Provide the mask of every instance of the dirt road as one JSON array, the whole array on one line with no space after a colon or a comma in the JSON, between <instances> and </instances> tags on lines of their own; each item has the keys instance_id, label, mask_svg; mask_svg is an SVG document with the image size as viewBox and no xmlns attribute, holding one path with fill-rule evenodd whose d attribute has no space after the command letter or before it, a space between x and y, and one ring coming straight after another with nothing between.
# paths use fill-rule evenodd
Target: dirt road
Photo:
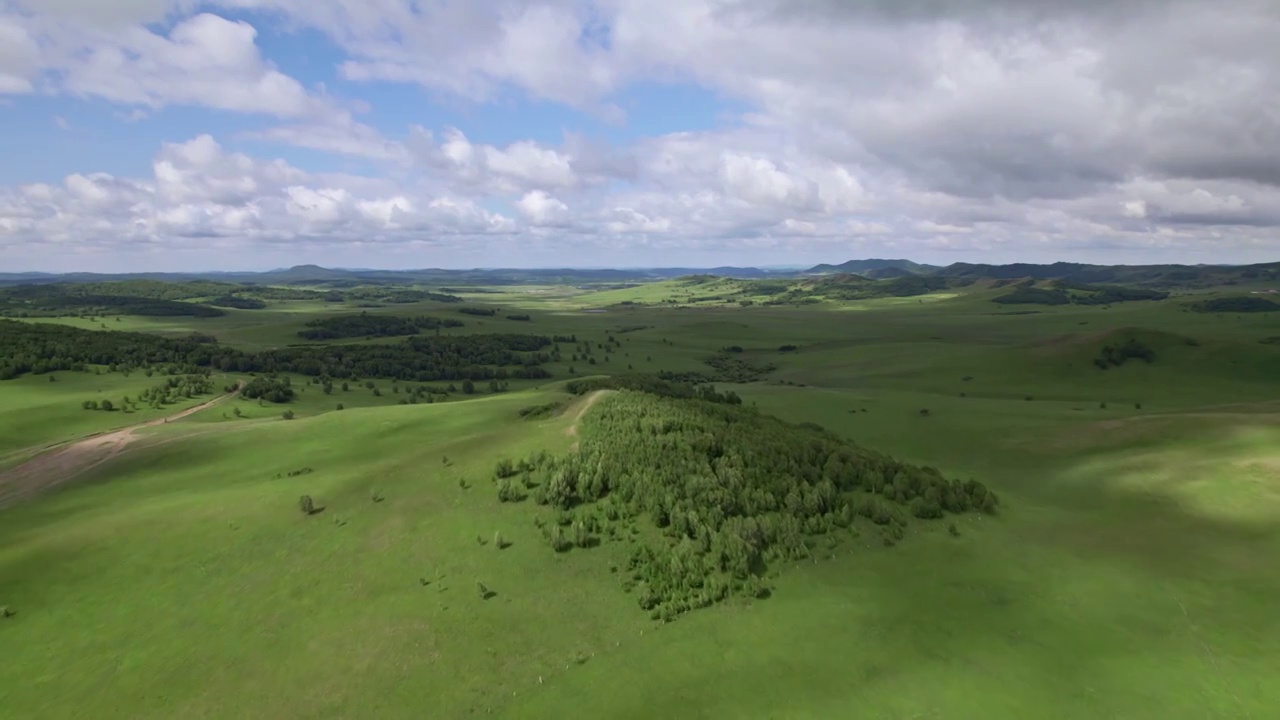
<instances>
[{"instance_id":1,"label":"dirt road","mask_svg":"<svg viewBox=\"0 0 1280 720\"><path fill-rule=\"evenodd\" d=\"M596 390L589 394L580 406L575 416L572 424L565 430L565 434L571 437L576 437L578 433L578 428L581 420L594 404L613 391L609 390ZM571 448L573 450L577 450L578 444L575 440Z\"/></svg>"},{"instance_id":2,"label":"dirt road","mask_svg":"<svg viewBox=\"0 0 1280 720\"><path fill-rule=\"evenodd\" d=\"M239 392L240 385L233 391L175 414L115 430L93 435L52 448L21 464L0 473L0 508L17 503L64 484L88 470L116 457L138 438L136 431L178 420L232 398Z\"/></svg>"}]
</instances>

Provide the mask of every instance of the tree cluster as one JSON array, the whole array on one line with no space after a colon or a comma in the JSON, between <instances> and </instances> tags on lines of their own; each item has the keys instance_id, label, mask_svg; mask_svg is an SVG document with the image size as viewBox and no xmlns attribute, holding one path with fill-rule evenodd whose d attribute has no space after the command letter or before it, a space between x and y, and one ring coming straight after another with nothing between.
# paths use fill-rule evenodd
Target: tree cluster
<instances>
[{"instance_id":1,"label":"tree cluster","mask_svg":"<svg viewBox=\"0 0 1280 720\"><path fill-rule=\"evenodd\" d=\"M1197 312L1208 313L1251 313L1280 311L1280 304L1267 298L1257 297L1239 296L1235 297L1215 298L1190 304L1191 309Z\"/></svg>"},{"instance_id":2,"label":"tree cluster","mask_svg":"<svg viewBox=\"0 0 1280 720\"><path fill-rule=\"evenodd\" d=\"M208 304L213 306L236 309L251 310L265 309L267 305L263 300L250 297L244 297L237 295L228 294L209 299Z\"/></svg>"},{"instance_id":3,"label":"tree cluster","mask_svg":"<svg viewBox=\"0 0 1280 720\"><path fill-rule=\"evenodd\" d=\"M215 317L225 315L224 311L207 305L177 300L129 295L97 293L86 291L97 286L50 284L46 285L21 285L0 289L0 314L21 317L39 317L77 315L117 315Z\"/></svg>"},{"instance_id":4,"label":"tree cluster","mask_svg":"<svg viewBox=\"0 0 1280 720\"><path fill-rule=\"evenodd\" d=\"M734 353L721 352L705 359L704 363L711 367L715 371L711 377L714 382L747 383L760 380L776 369L775 365L771 363L755 363L740 357L736 357Z\"/></svg>"},{"instance_id":5,"label":"tree cluster","mask_svg":"<svg viewBox=\"0 0 1280 720\"><path fill-rule=\"evenodd\" d=\"M458 309L458 312L474 316L489 317L495 316L497 311L493 308L469 307L463 307Z\"/></svg>"},{"instance_id":6,"label":"tree cluster","mask_svg":"<svg viewBox=\"0 0 1280 720\"><path fill-rule=\"evenodd\" d=\"M793 425L743 407L624 391L603 399L580 423L578 451L562 456L532 458L517 466L500 466L499 492L509 501L529 490L534 501L554 509L554 523L539 522L549 543L558 551L589 547L607 538L630 543L632 547L624 584L653 618L670 620L683 612L710 605L733 595L767 595L763 579L771 563L814 557L816 537L855 532L859 524L878 528L888 545L902 538L912 518L933 519L968 511L995 512L999 499L980 482L945 479L936 469L909 465L849 443L813 424ZM658 532L638 532L642 524L652 524Z\"/></svg>"},{"instance_id":7,"label":"tree cluster","mask_svg":"<svg viewBox=\"0 0 1280 720\"><path fill-rule=\"evenodd\" d=\"M992 301L999 304L1033 304L1054 306L1072 304L1089 306L1106 305L1123 302L1164 300L1169 297L1169 293L1158 290L1110 285L1096 285L1064 280L1053 281L1050 288L1035 288L1032 281L1025 281L1009 293L996 297Z\"/></svg>"},{"instance_id":8,"label":"tree cluster","mask_svg":"<svg viewBox=\"0 0 1280 720\"><path fill-rule=\"evenodd\" d=\"M661 374L655 375L640 373L632 373L614 376L590 378L570 381L565 384L565 390L575 396L602 389L627 390L646 393L665 398L680 399L698 399L713 403L731 405L742 405L741 397L731 390L720 394L713 386L676 381L666 378Z\"/></svg>"},{"instance_id":9,"label":"tree cluster","mask_svg":"<svg viewBox=\"0 0 1280 720\"><path fill-rule=\"evenodd\" d=\"M247 351L189 338L168 338L140 333L84 330L60 325L0 320L0 381L28 373L42 374L57 370L83 370L89 365L111 366L112 370L168 366L179 372L193 372L203 368L231 373L288 373L345 380L360 377L381 377L422 382L471 380L476 381L503 380L511 378L538 379L552 377L540 364L550 361L550 355L541 350L552 343L546 336L501 334L442 337L413 336L395 344L364 344L297 346L261 351Z\"/></svg>"},{"instance_id":10,"label":"tree cluster","mask_svg":"<svg viewBox=\"0 0 1280 720\"><path fill-rule=\"evenodd\" d=\"M1108 345L1103 347L1099 356L1094 359L1094 364L1100 369L1106 370L1110 367L1119 367L1131 359L1141 360L1148 363L1154 362L1156 355L1155 351L1135 338L1131 338L1121 345Z\"/></svg>"},{"instance_id":11,"label":"tree cluster","mask_svg":"<svg viewBox=\"0 0 1280 720\"><path fill-rule=\"evenodd\" d=\"M306 323L307 329L297 332L298 336L308 340L322 340L358 337L387 337L416 335L422 330L433 330L445 327L462 327L464 323L454 318L442 319L426 316L404 317L381 315L371 315L366 312L358 314L340 315L315 319Z\"/></svg>"},{"instance_id":12,"label":"tree cluster","mask_svg":"<svg viewBox=\"0 0 1280 720\"><path fill-rule=\"evenodd\" d=\"M292 401L296 395L288 376L273 376L258 376L243 385L240 391L240 395L248 399L261 399L278 404L286 403Z\"/></svg>"},{"instance_id":13,"label":"tree cluster","mask_svg":"<svg viewBox=\"0 0 1280 720\"><path fill-rule=\"evenodd\" d=\"M200 396L209 394L214 391L214 384L208 373L195 373L170 377L164 382L142 391L138 396L138 400L146 403L155 409Z\"/></svg>"},{"instance_id":14,"label":"tree cluster","mask_svg":"<svg viewBox=\"0 0 1280 720\"><path fill-rule=\"evenodd\" d=\"M455 303L462 302L462 298L454 295L411 288L379 287L357 287L345 291L345 298L349 300L370 300L395 304L407 304L427 301L445 303Z\"/></svg>"}]
</instances>

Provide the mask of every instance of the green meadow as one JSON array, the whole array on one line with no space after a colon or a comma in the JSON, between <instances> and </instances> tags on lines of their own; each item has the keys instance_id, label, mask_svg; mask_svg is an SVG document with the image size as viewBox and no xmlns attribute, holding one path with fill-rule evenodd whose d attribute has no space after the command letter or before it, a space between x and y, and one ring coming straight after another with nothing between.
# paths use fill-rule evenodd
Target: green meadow
<instances>
[{"instance_id":1,"label":"green meadow","mask_svg":"<svg viewBox=\"0 0 1280 720\"><path fill-rule=\"evenodd\" d=\"M434 403L401 404L411 383L374 377L326 392L299 373L289 375L297 396L287 405L237 397L172 423L146 428L128 449L57 492L0 510L0 602L15 614L0 620L0 714L17 718L662 717L685 718L1264 718L1280 706L1280 626L1273 606L1280 588L1280 345L1259 342L1280 333L1266 314L1188 313L1187 297L1099 306L1003 306L990 301L1002 291L982 284L915 297L784 305L742 304L737 280L675 281L599 290L562 286L503 287L465 296L465 305L498 307L495 317L471 317L435 301L379 307L283 300L213 318L48 319L88 329L214 335L220 344L249 351L307 343L295 334L313 317L349 313L458 317L466 324L442 334L525 333L572 335L596 348L589 356L565 341L547 379L513 379L505 392L451 393ZM961 479L976 478L1000 494L1000 510L913 524L892 548L871 531L816 545L812 557L769 565L769 597L734 596L666 623L652 620L619 584L625 542L554 552L534 524L551 511L532 502L499 502L493 470L499 459L576 452L577 430L611 398L568 394L565 381L591 376L709 370L704 359L732 346L731 358L760 370L752 382L714 383L759 412L820 425L846 441ZM0 472L37 447L169 415L214 396L129 414L83 410L83 400L137 393L161 379L132 374L60 371L0 381ZM1102 348L1134 340L1155 357L1099 369ZM551 403L559 409L529 420L520 410ZM324 509L309 516L298 511L302 494ZM216 375L216 390L249 374ZM394 343L398 338L355 338L345 342Z\"/></svg>"}]
</instances>

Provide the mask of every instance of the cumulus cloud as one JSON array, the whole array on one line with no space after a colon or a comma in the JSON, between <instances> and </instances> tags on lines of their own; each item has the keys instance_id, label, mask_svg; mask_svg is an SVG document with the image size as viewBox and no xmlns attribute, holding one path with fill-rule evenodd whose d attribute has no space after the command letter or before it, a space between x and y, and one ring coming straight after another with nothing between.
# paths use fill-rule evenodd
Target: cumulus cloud
<instances>
[{"instance_id":1,"label":"cumulus cloud","mask_svg":"<svg viewBox=\"0 0 1280 720\"><path fill-rule=\"evenodd\" d=\"M965 250L1004 260L1105 254L1127 260L1176 252L1212 259L1274 250L1280 210L1280 4L1266 0L1106 2L1102 0L869 0L497 0L480 4L405 0L212 0L195 8L184 1L128 0L116 21L92 10L89 0L11 1L17 12L0 13L0 93L68 92L149 110L189 103L281 118L250 138L373 162L383 175L334 179L223 150L211 136L160 147L150 178L127 180L86 171L59 184L7 190L0 238L44 230L71 233L68 217L91 229L129 223L125 236L213 235L399 238L501 234L645 252L674 247L724 251L769 248L855 253L874 246L941 262ZM523 100L553 103L620 121L630 87L639 82L696 84L747 109L726 128L691 130L610 142L566 130L563 141L476 142L466 128L410 126L391 136L278 70L259 50L256 26L276 20L323 34L343 54L332 70L358 92L363 83L400 83L428 98L491 108ZM239 11L234 22L215 13Z\"/></svg>"},{"instance_id":2,"label":"cumulus cloud","mask_svg":"<svg viewBox=\"0 0 1280 720\"><path fill-rule=\"evenodd\" d=\"M68 175L60 185L34 184L17 186L0 193L0 244L11 249L21 246L43 247L45 243L83 244L116 243L171 243L181 246L218 238L234 244L304 240L331 242L402 242L416 240L416 234L480 236L515 232L518 226L509 218L482 208L466 198L388 193L384 182L357 177L325 176L308 173L279 160L263 161L227 151L207 134L183 143L166 144L156 156L150 178L123 178L104 173Z\"/></svg>"},{"instance_id":3,"label":"cumulus cloud","mask_svg":"<svg viewBox=\"0 0 1280 720\"><path fill-rule=\"evenodd\" d=\"M257 29L248 22L231 20L205 12L179 20L164 34L142 25L98 24L94 12L70 13L70 6L50 15L43 6L41 15L0 14L0 92L30 92L39 81L52 91L151 109L177 105L193 105L237 112L258 113L287 118L320 117L339 111L337 104L321 94L311 91L263 58L256 43ZM157 9L152 2L135 8L139 12Z\"/></svg>"},{"instance_id":4,"label":"cumulus cloud","mask_svg":"<svg viewBox=\"0 0 1280 720\"><path fill-rule=\"evenodd\" d=\"M570 208L563 202L540 190L535 190L527 193L515 204L523 216L534 226L545 227L565 226L570 222Z\"/></svg>"}]
</instances>

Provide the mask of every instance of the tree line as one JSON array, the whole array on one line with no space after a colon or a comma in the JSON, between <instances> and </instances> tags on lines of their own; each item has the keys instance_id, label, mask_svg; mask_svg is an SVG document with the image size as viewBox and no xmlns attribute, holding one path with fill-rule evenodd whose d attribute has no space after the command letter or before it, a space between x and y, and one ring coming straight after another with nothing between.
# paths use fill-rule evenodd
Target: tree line
<instances>
[{"instance_id":1,"label":"tree line","mask_svg":"<svg viewBox=\"0 0 1280 720\"><path fill-rule=\"evenodd\" d=\"M339 315L311 320L305 324L307 329L298 332L297 335L307 340L322 340L358 337L388 337L416 335L423 330L433 330L448 327L464 327L464 322L453 318L441 319L427 316L405 317L381 315L370 315L366 311L359 314Z\"/></svg>"},{"instance_id":2,"label":"tree line","mask_svg":"<svg viewBox=\"0 0 1280 720\"><path fill-rule=\"evenodd\" d=\"M1034 304L1051 306L1072 304L1088 306L1106 305L1123 302L1164 300L1170 296L1168 292L1158 290L1109 285L1095 285L1065 280L1054 281L1049 288L1034 287L1033 280L1024 282L1009 293L993 298L992 302L1000 304Z\"/></svg>"},{"instance_id":3,"label":"tree line","mask_svg":"<svg viewBox=\"0 0 1280 720\"><path fill-rule=\"evenodd\" d=\"M551 360L545 349L552 341L546 336L510 334L465 335L449 337L414 336L397 343L296 346L253 352L221 346L207 338L168 338L140 333L86 330L59 325L0 320L0 381L28 373L41 374L59 370L84 370L92 364L122 369L137 369L171 366L185 372L198 372L203 369L231 373L285 373L342 379L380 377L414 381L500 381L512 378L538 379L552 377L541 365Z\"/></svg>"},{"instance_id":4,"label":"tree line","mask_svg":"<svg viewBox=\"0 0 1280 720\"><path fill-rule=\"evenodd\" d=\"M225 311L205 304L160 298L90 292L82 286L57 284L44 285L21 285L0 289L0 314L12 317L43 317L85 314L105 315L217 317L225 315Z\"/></svg>"}]
</instances>

